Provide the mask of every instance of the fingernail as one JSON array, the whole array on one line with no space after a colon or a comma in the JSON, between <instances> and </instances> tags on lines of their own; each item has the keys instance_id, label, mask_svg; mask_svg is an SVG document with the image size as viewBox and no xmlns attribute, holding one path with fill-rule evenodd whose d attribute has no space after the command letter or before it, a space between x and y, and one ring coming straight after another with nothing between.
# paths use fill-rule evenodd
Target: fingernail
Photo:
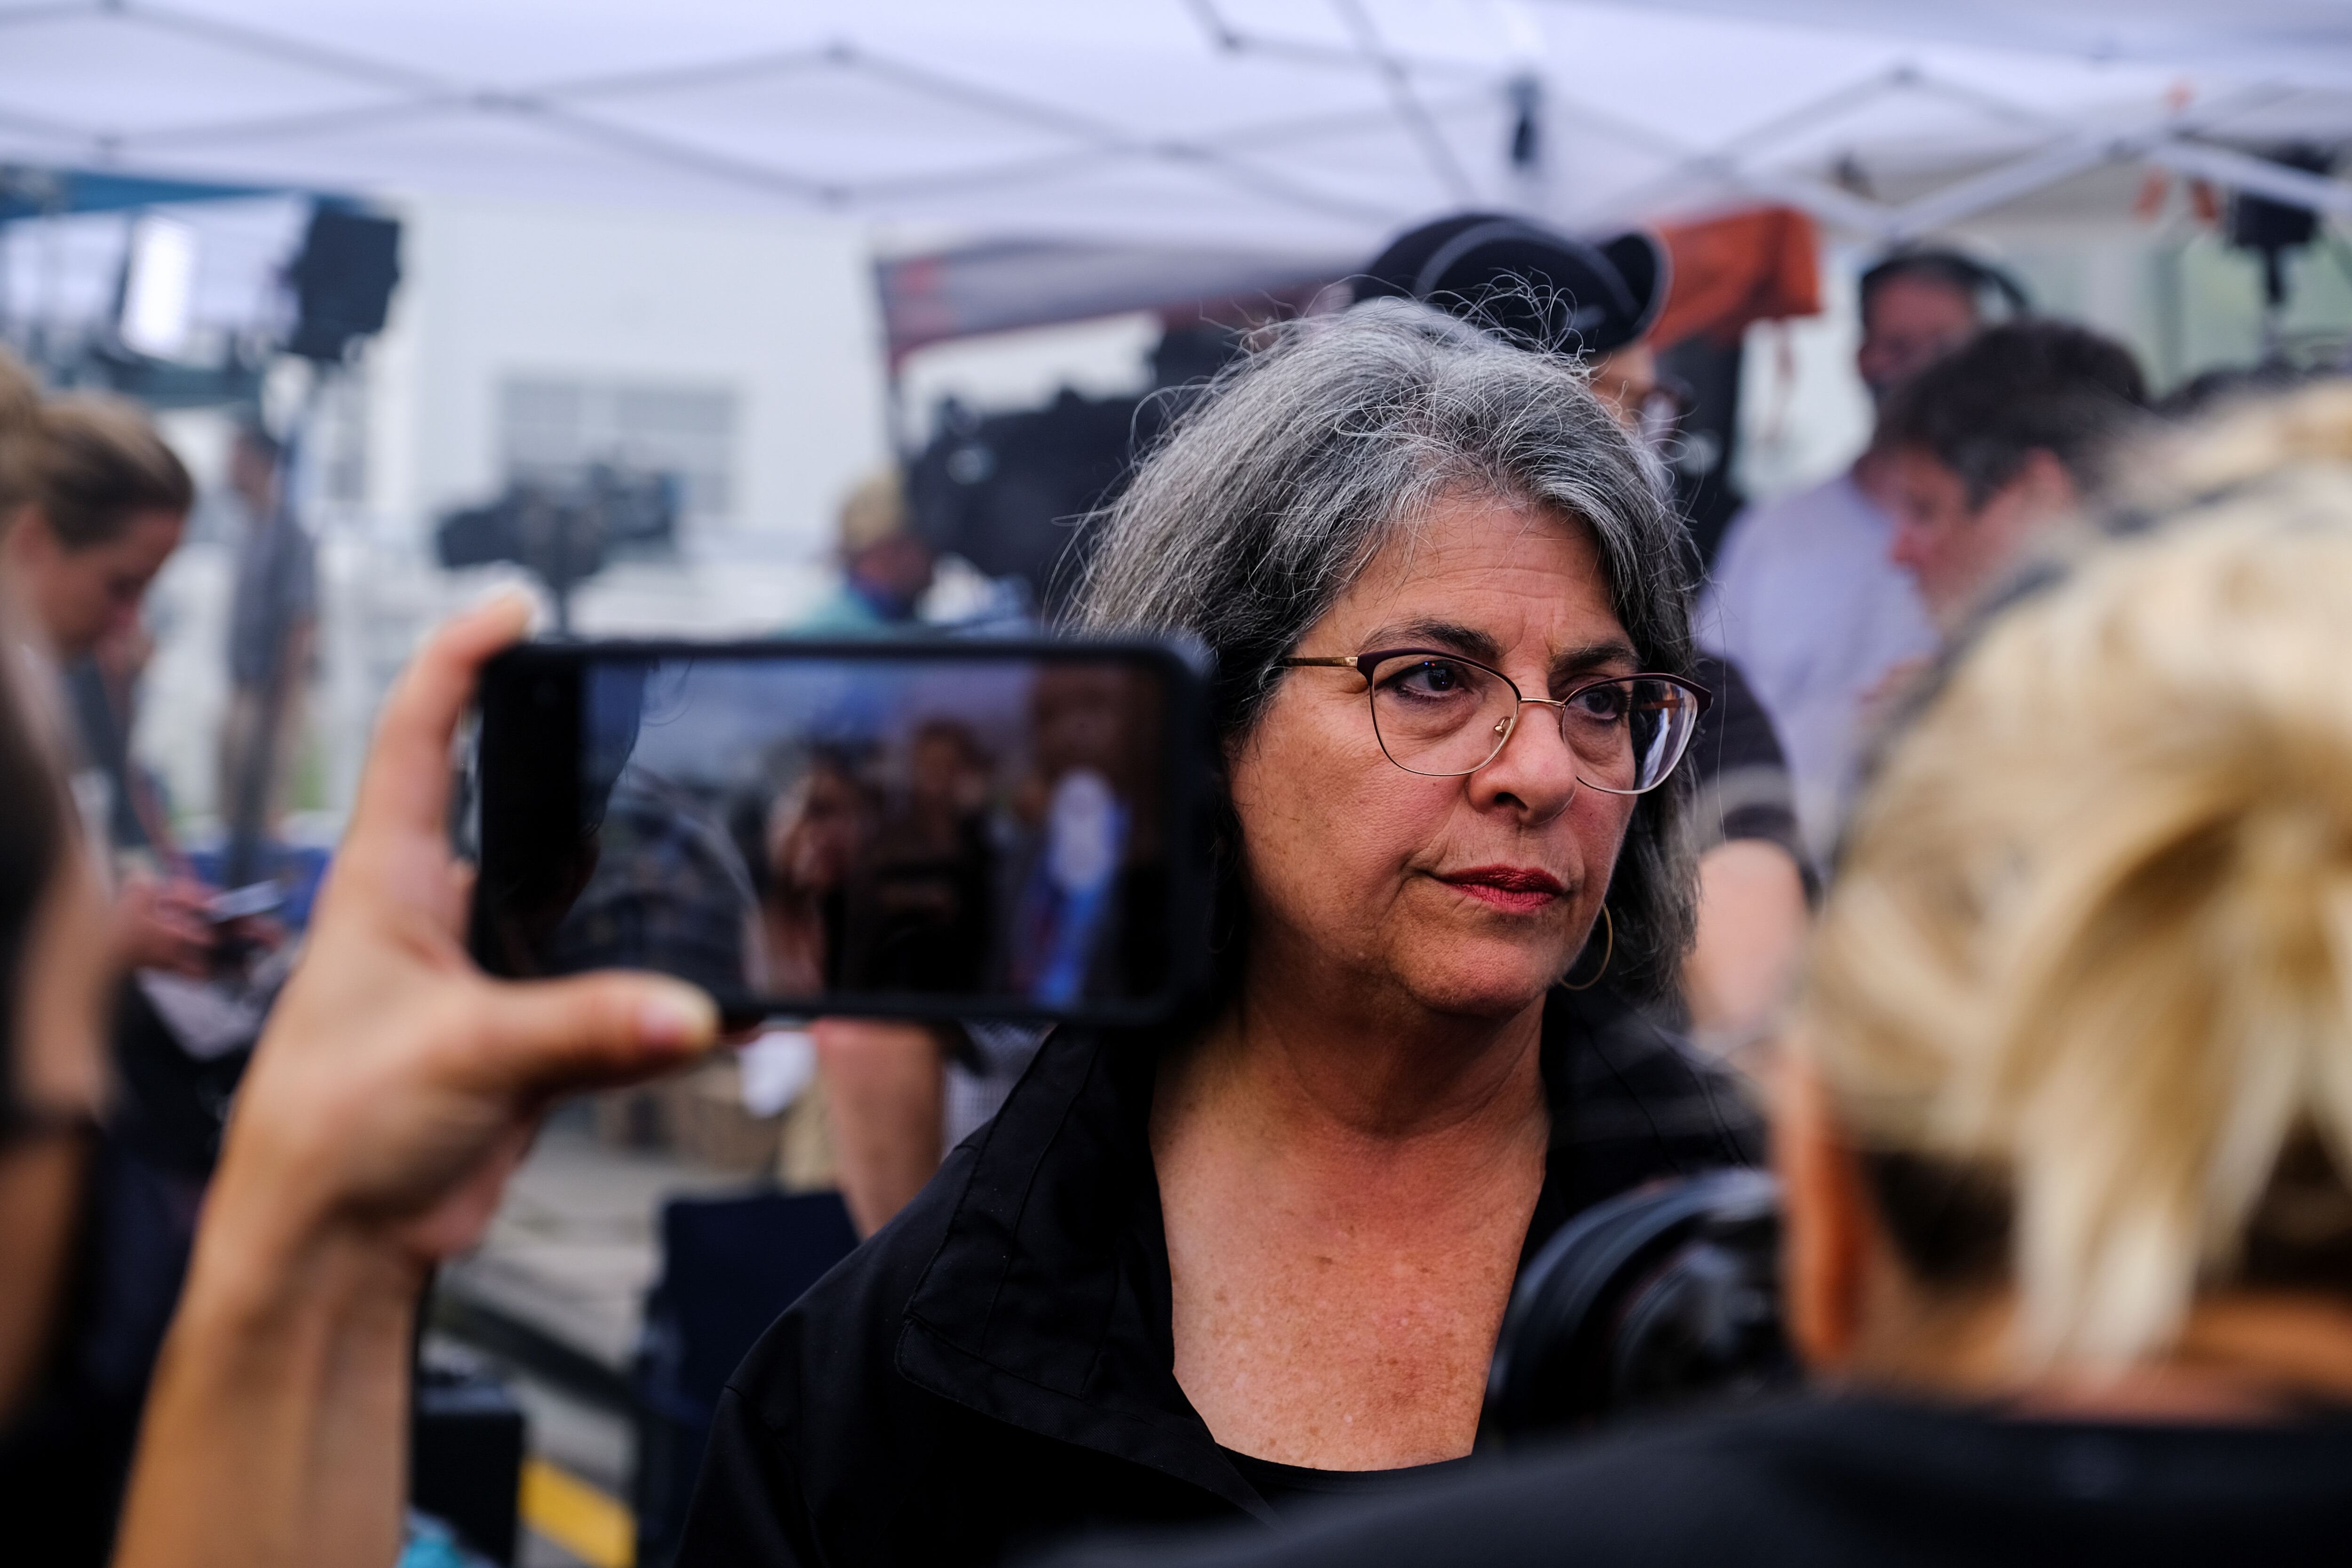
<instances>
[{"instance_id":1,"label":"fingernail","mask_svg":"<svg viewBox=\"0 0 2352 1568\"><path fill-rule=\"evenodd\" d=\"M714 1003L701 991L683 984L661 984L639 1004L638 1019L639 1039L647 1047L676 1051L698 1049L708 1045L716 1037L718 1015Z\"/></svg>"},{"instance_id":2,"label":"fingernail","mask_svg":"<svg viewBox=\"0 0 2352 1568\"><path fill-rule=\"evenodd\" d=\"M495 613L520 625L527 631L538 616L538 601L528 590L517 584L506 584L488 595L477 605L475 613L488 615Z\"/></svg>"}]
</instances>

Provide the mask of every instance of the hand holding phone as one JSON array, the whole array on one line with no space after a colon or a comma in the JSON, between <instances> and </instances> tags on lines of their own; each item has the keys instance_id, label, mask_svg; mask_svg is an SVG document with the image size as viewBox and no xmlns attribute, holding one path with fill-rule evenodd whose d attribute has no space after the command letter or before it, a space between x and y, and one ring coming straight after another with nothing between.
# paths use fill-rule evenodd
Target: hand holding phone
<instances>
[{"instance_id":1,"label":"hand holding phone","mask_svg":"<svg viewBox=\"0 0 2352 1568\"><path fill-rule=\"evenodd\" d=\"M206 895L200 885L182 880L159 881L150 877L128 877L117 889L109 920L110 947L122 972L152 968L200 979L209 973L215 934L205 917Z\"/></svg>"}]
</instances>

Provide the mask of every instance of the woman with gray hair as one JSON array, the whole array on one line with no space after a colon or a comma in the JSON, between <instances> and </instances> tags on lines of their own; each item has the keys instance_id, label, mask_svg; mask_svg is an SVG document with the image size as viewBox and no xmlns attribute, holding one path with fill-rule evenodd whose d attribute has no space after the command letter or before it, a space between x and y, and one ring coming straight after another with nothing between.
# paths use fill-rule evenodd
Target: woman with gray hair
<instances>
[{"instance_id":1,"label":"woman with gray hair","mask_svg":"<svg viewBox=\"0 0 2352 1568\"><path fill-rule=\"evenodd\" d=\"M1690 647L1675 531L1644 459L1564 361L1507 346L1422 306L1379 300L1282 330L1181 417L1109 513L1080 601L1084 629L1194 638L1213 655L1227 795L1219 994L1204 1021L1150 1036L1056 1033L1001 1112L887 1228L782 1318L738 1373L719 1411L681 1564L987 1563L1087 1526L1277 1515L1312 1495L1381 1488L1470 1453L1495 1337L1517 1269L1570 1215L1637 1184L1753 1157L1753 1122L1732 1091L1633 1009L1670 984L1693 918L1677 763L1707 695L1686 679Z\"/></svg>"},{"instance_id":2,"label":"woman with gray hair","mask_svg":"<svg viewBox=\"0 0 2352 1568\"><path fill-rule=\"evenodd\" d=\"M2134 450L2116 514L2130 536L2096 545L2078 537L2013 582L1916 693L1850 825L1803 987L1780 1032L1771 1128L1784 1213L1780 1276L1789 1333L1815 1376L1805 1394L1660 1424L1264 1541L1231 1537L1173 1552L1110 1550L1055 1560L1058 1568L1397 1568L1457 1561L1495 1568L1646 1568L1722 1563L1892 1568L2343 1564L2352 1531L2352 382L2231 413L2173 447Z\"/></svg>"}]
</instances>

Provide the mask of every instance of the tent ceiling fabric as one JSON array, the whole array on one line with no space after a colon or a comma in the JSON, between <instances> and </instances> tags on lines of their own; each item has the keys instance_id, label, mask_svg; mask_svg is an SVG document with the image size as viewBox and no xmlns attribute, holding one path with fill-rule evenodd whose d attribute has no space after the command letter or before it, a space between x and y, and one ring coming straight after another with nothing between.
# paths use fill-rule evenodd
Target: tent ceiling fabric
<instances>
[{"instance_id":1,"label":"tent ceiling fabric","mask_svg":"<svg viewBox=\"0 0 2352 1568\"><path fill-rule=\"evenodd\" d=\"M856 0L767 6L718 0L71 0L0 5L0 162L94 166L189 179L631 204L804 210L860 216L921 244L949 237L1055 237L1355 256L1429 211L1474 204L1512 205L1576 226L1761 200L1790 202L1838 226L1883 237L1926 231L2104 163L2137 159L2340 211L2352 210L2352 185L2258 163L2245 150L2287 136L2352 140L2352 23L2337 0L1974 0L1967 6L1876 0L1664 0L1639 6L1566 0ZM1531 102L1541 156L1515 164L1509 149ZM1923 171L1937 177L1901 205L1873 196L1873 174L1915 190Z\"/></svg>"},{"instance_id":2,"label":"tent ceiling fabric","mask_svg":"<svg viewBox=\"0 0 2352 1568\"><path fill-rule=\"evenodd\" d=\"M1652 5L1699 13L1765 18L1912 37L2106 60L2126 60L2352 88L2352 18L2342 0L2271 0L2259 4L2223 5L2209 0L1971 0L1963 5L1904 3L1900 0L1651 0Z\"/></svg>"}]
</instances>

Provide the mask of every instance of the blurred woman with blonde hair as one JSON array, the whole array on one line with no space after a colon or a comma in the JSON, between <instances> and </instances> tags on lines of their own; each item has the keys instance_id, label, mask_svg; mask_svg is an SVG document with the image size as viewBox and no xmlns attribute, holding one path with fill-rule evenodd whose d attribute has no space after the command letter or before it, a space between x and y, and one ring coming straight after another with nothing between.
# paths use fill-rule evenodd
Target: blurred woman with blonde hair
<instances>
[{"instance_id":1,"label":"blurred woman with blonde hair","mask_svg":"<svg viewBox=\"0 0 2352 1568\"><path fill-rule=\"evenodd\" d=\"M1183 1558L1193 1564L1578 1563L2343 1563L2352 1552L2352 385L2336 384L2236 416L2147 461L2129 537L2084 548L1992 613L1918 700L1853 822L1785 1046L1773 1130L1787 1218L1781 1269L1790 1329L1816 1381L1805 1397L1576 1452L1411 1505L1350 1517L1273 1548Z\"/></svg>"}]
</instances>

